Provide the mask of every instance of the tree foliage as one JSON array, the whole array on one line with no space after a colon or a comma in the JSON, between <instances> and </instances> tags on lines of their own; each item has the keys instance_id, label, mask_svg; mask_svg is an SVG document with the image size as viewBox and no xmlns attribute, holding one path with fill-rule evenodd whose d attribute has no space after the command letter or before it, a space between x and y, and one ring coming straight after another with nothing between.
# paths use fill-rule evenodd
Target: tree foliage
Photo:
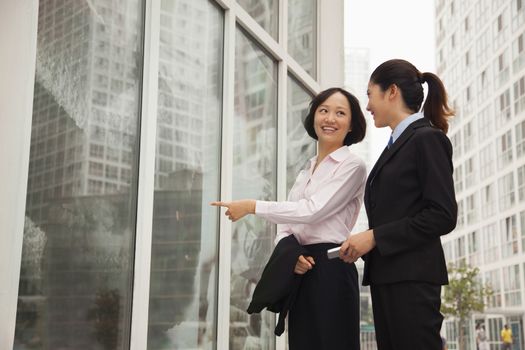
<instances>
[{"instance_id":1,"label":"tree foliage","mask_svg":"<svg viewBox=\"0 0 525 350\"><path fill-rule=\"evenodd\" d=\"M466 329L467 323L473 313L480 313L484 312L487 298L492 295L492 290L489 284L483 284L479 276L479 269L476 267L472 267L462 264L456 266L452 264L448 266L449 276L449 285L444 287L444 294L442 300L441 312L446 316L456 318L459 322L459 349L465 349L465 337L464 330Z\"/></svg>"},{"instance_id":2,"label":"tree foliage","mask_svg":"<svg viewBox=\"0 0 525 350\"><path fill-rule=\"evenodd\" d=\"M473 312L484 312L486 298L492 294L490 286L482 283L478 278L479 270L477 267L472 267L465 265L454 266L450 265L448 270L449 272L449 285L445 286L444 291L443 304L441 310L445 315L461 319L469 318Z\"/></svg>"}]
</instances>

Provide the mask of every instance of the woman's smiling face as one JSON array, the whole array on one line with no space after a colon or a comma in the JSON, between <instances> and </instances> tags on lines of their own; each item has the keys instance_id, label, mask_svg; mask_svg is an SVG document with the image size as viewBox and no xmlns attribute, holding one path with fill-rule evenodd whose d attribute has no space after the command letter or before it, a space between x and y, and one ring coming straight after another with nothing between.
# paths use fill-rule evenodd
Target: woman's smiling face
<instances>
[{"instance_id":1,"label":"woman's smiling face","mask_svg":"<svg viewBox=\"0 0 525 350\"><path fill-rule=\"evenodd\" d=\"M315 132L320 143L343 145L344 140L351 128L351 109L348 99L341 92L336 92L330 96L323 102L318 107L315 112L314 125Z\"/></svg>"},{"instance_id":2,"label":"woman's smiling face","mask_svg":"<svg viewBox=\"0 0 525 350\"><path fill-rule=\"evenodd\" d=\"M388 115L391 107L388 103L386 94L379 85L369 82L367 92L368 99L368 103L366 109L372 114L374 121L375 126L379 128L389 126Z\"/></svg>"}]
</instances>

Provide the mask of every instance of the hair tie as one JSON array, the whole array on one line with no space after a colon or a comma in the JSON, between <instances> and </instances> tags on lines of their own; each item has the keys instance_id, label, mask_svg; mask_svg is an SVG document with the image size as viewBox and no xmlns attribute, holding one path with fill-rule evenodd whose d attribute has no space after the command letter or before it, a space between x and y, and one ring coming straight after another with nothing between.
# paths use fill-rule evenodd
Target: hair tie
<instances>
[{"instance_id":1,"label":"hair tie","mask_svg":"<svg viewBox=\"0 0 525 350\"><path fill-rule=\"evenodd\" d=\"M422 75L421 75L418 73L413 81L415 83L422 84L424 83L424 79L423 79Z\"/></svg>"}]
</instances>

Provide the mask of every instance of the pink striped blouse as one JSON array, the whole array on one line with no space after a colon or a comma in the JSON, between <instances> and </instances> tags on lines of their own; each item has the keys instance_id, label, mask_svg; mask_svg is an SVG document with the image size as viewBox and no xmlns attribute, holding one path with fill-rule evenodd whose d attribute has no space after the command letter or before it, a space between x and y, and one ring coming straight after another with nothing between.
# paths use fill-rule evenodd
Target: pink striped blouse
<instances>
[{"instance_id":1,"label":"pink striped blouse","mask_svg":"<svg viewBox=\"0 0 525 350\"><path fill-rule=\"evenodd\" d=\"M293 233L302 245L321 243L342 243L349 235L356 222L363 200L366 178L366 167L363 161L350 151L349 147L344 146L329 154L313 171L317 157L310 160L308 169L303 170L299 173L295 183L290 192L287 201L280 202L266 201L256 201L256 215L278 225L278 232L275 242Z\"/></svg>"}]
</instances>

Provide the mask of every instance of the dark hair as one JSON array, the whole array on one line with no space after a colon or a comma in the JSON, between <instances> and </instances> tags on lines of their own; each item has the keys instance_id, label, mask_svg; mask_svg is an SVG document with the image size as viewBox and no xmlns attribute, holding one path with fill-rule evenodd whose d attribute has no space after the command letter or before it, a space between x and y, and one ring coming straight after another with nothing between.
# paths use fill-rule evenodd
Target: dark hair
<instances>
[{"instance_id":1,"label":"dark hair","mask_svg":"<svg viewBox=\"0 0 525 350\"><path fill-rule=\"evenodd\" d=\"M341 88L334 87L323 91L313 98L310 104L309 112L303 122L305 129L310 136L316 140L319 140L315 132L314 125L315 113L318 107L332 95L338 92L342 93L347 99L349 103L351 112L351 130L347 135L343 141L344 145L348 146L362 141L366 133L366 120L360 107L358 99L353 95L347 91Z\"/></svg>"},{"instance_id":2,"label":"dark hair","mask_svg":"<svg viewBox=\"0 0 525 350\"><path fill-rule=\"evenodd\" d=\"M383 63L375 69L370 78L370 82L379 85L384 92L392 85L396 85L400 89L403 100L408 108L414 112L420 111L424 96L422 85L425 81L428 85L428 94L423 106L424 116L436 127L447 133L448 129L448 118L455 113L448 105L447 100L447 94L443 84L439 77L432 73L428 72L422 73L412 64L406 60L398 59L393 59Z\"/></svg>"}]
</instances>

